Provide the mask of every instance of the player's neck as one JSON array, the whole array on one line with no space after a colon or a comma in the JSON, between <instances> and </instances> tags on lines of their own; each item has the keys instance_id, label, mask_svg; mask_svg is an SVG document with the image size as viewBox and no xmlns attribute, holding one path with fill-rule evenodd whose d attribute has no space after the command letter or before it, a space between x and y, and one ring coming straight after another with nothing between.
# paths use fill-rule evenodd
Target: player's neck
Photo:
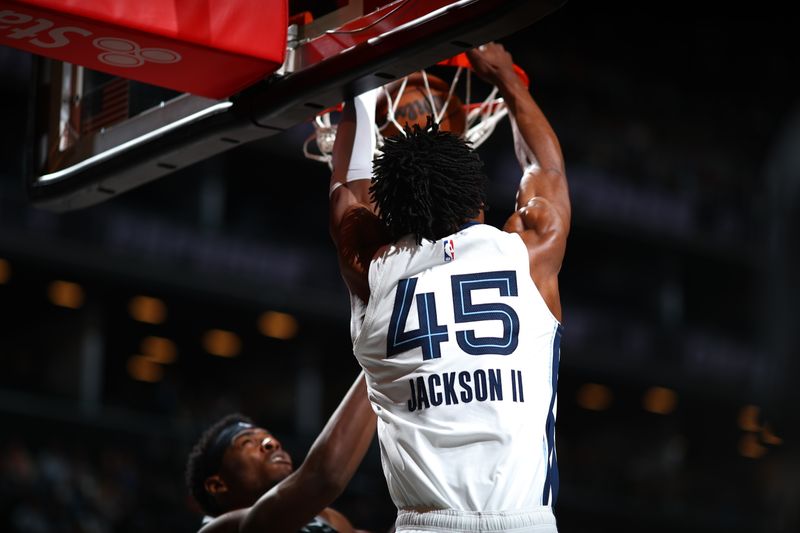
<instances>
[{"instance_id":1,"label":"player's neck","mask_svg":"<svg viewBox=\"0 0 800 533\"><path fill-rule=\"evenodd\" d=\"M485 223L485 213L483 209L480 209L476 217L468 219L460 226L460 229L464 229L473 225Z\"/></svg>"}]
</instances>

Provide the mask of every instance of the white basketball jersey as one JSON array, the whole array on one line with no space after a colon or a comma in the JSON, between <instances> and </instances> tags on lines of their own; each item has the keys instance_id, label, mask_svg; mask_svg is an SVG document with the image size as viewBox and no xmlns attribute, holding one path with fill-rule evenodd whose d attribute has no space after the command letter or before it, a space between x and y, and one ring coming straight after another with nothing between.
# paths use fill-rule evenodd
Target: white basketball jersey
<instances>
[{"instance_id":1,"label":"white basketball jersey","mask_svg":"<svg viewBox=\"0 0 800 533\"><path fill-rule=\"evenodd\" d=\"M378 416L378 431L384 471L391 496L399 509L453 509L467 511L512 511L551 505L558 486L554 436L560 328L531 279L527 249L519 236L478 223L436 242L423 241L422 245L407 237L379 251L368 271L371 294L367 307L354 296L351 330L355 355L366 373L370 398Z\"/></svg>"}]
</instances>

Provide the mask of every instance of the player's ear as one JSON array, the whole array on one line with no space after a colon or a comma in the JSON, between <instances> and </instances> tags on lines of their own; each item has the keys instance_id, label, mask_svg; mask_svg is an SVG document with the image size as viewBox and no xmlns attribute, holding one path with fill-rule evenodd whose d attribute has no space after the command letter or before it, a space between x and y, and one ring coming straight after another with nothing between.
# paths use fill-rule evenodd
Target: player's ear
<instances>
[{"instance_id":1,"label":"player's ear","mask_svg":"<svg viewBox=\"0 0 800 533\"><path fill-rule=\"evenodd\" d=\"M224 481L219 475L215 474L215 475L210 476L205 480L204 485L206 492L213 496L219 495L228 491L227 485Z\"/></svg>"}]
</instances>

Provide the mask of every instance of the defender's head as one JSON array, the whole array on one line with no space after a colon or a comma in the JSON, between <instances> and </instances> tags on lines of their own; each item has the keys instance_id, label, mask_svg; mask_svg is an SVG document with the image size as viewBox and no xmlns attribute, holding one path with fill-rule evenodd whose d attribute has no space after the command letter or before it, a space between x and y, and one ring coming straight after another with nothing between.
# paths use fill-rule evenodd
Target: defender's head
<instances>
[{"instance_id":1,"label":"defender's head","mask_svg":"<svg viewBox=\"0 0 800 533\"><path fill-rule=\"evenodd\" d=\"M375 159L373 176L370 192L375 203L380 217L388 227L392 240L412 233L419 244L422 239L436 240L455 232L467 221L481 217L486 205L486 176L483 170L483 164L478 155L467 143L457 136L440 130L429 117L426 128L416 126L405 130L405 134L387 138L382 150L382 154Z\"/></svg>"},{"instance_id":2,"label":"defender's head","mask_svg":"<svg viewBox=\"0 0 800 533\"><path fill-rule=\"evenodd\" d=\"M291 473L293 468L290 456L282 448L280 442L265 430L254 425L251 419L239 414L232 414L225 417L206 430L195 445L188 459L186 474L187 485L192 495L206 514L216 516L232 510L253 506L258 498Z\"/></svg>"}]
</instances>

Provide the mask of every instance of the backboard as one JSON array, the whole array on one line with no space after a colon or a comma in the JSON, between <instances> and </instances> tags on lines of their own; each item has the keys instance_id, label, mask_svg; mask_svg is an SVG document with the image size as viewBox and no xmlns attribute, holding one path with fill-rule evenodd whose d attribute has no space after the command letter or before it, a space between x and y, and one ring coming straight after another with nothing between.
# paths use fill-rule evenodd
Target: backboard
<instances>
[{"instance_id":1,"label":"backboard","mask_svg":"<svg viewBox=\"0 0 800 533\"><path fill-rule=\"evenodd\" d=\"M56 211L68 211L92 205L250 141L272 136L314 117L317 113L365 90L379 86L488 41L499 39L530 25L563 4L564 0L333 0L323 14L291 13L285 62L274 74L227 98L213 99L136 82L50 59L39 61L33 165L27 185L30 200L37 206ZM315 9L326 2L314 2Z\"/></svg>"}]
</instances>

